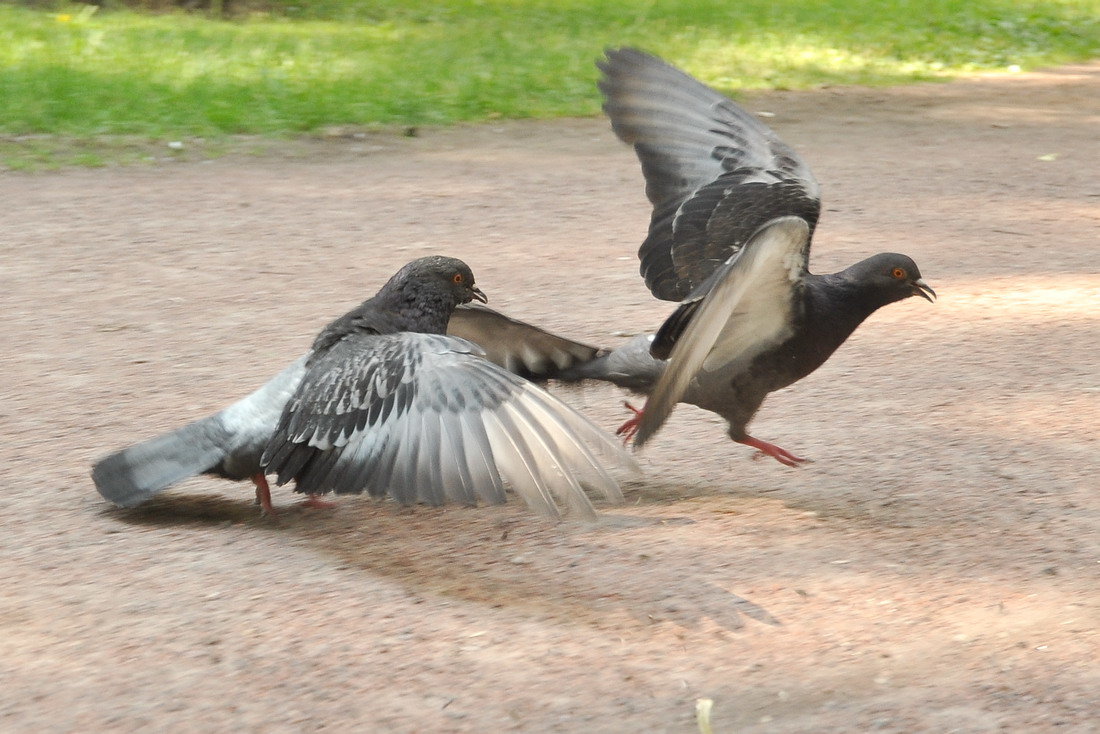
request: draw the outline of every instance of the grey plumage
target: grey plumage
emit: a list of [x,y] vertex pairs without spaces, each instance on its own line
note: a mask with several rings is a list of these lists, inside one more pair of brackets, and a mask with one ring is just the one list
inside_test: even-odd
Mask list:
[[652,355],[651,350],[655,334],[641,334],[634,337],[619,347],[611,350],[605,350],[593,359],[578,364],[563,371],[558,378],[567,383],[574,383],[589,379],[613,383],[636,393],[645,394],[649,393],[667,368],[667,362]]
[[629,47],[610,51],[597,65],[604,74],[598,85],[605,97],[604,109],[617,136],[635,149],[641,163],[648,197],[653,207],[649,234],[639,250],[642,274],[655,297],[676,302],[686,298],[724,263],[769,219],[789,214],[805,219],[812,232],[820,213],[820,188],[808,165],[770,129],[737,104],[656,57]]
[[593,515],[582,484],[597,490],[612,502],[622,498],[618,486],[603,467],[600,459],[621,460],[616,443],[558,400],[523,379],[482,358],[480,347],[455,337],[405,332],[386,335],[350,335],[314,362],[286,409],[261,462],[280,484],[296,479],[296,491],[314,494],[367,492],[374,496],[390,495],[402,503],[502,502],[507,484],[539,513],[555,517],[562,503],[577,515]]
[[215,414],[109,455],[95,464],[92,473],[93,482],[103,497],[120,507],[132,507],[151,498],[168,487],[192,476],[208,474],[236,481],[250,478],[260,472],[260,457],[281,414],[283,406],[293,392],[305,371],[306,356],[302,356],[255,392]]
[[747,426],[768,393],[796,382],[824,363],[866,317],[883,305],[916,295],[932,300],[933,292],[910,257],[893,253],[879,253],[836,274],[814,275],[807,268],[811,239],[820,214],[820,188],[808,165],[772,131],[732,101],[656,57],[635,49],[611,49],[598,64],[603,74],[599,84],[615,134],[633,147],[640,161],[653,211],[648,236],[639,249],[642,274],[655,297],[682,302],[654,336],[629,342],[621,348],[564,372],[563,379],[603,379],[650,395],[643,412],[621,429],[641,447],[657,432],[677,402],[688,402],[719,414],[728,421],[730,438],[758,449],[791,466],[804,460],[748,434]]
[[[542,515],[557,516],[560,504],[581,516],[593,515],[584,487],[595,489],[612,502],[621,499],[620,489],[602,462],[633,465],[614,442],[580,415],[525,380],[486,360],[479,345],[443,334],[456,307],[471,298],[484,299],[465,263],[435,256],[415,261],[398,272],[374,297],[324,327],[309,352],[253,394],[214,415],[106,457],[95,465],[92,476],[102,496],[121,506],[134,506],[181,479],[204,472],[232,479],[254,478],[260,500],[268,496],[264,473],[277,474],[279,483],[296,480],[296,490],[313,495],[325,492],[391,494],[401,502],[501,502],[509,486]],[[522,370],[535,375],[590,353],[591,348],[528,327],[533,335],[544,334],[549,354],[531,346]],[[477,318],[523,325],[493,312]]]

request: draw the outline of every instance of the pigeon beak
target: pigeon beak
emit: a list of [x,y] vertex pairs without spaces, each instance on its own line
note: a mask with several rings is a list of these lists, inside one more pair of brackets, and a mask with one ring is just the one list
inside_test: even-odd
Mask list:
[[936,295],[935,291],[921,278],[920,278],[912,282],[913,295],[918,295],[924,298],[930,302],[934,302]]
[[488,299],[486,295],[479,288],[475,286],[471,286],[470,289],[471,297],[483,303],[487,303]]

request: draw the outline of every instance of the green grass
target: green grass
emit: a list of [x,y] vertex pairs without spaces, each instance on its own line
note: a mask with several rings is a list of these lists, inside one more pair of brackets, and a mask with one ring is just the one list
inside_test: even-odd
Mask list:
[[165,139],[238,134],[280,135],[317,130],[330,125],[444,124],[469,120],[596,114],[599,105],[593,62],[606,45],[632,44],[657,52],[726,91],[772,87],[801,88],[824,84],[886,84],[945,77],[970,71],[1035,66],[1100,56],[1100,0],[672,0],[632,2],[625,0],[425,0],[407,3],[330,0],[279,1],[280,12],[227,21],[182,14],[151,15],[122,11],[93,13],[89,7],[74,6],[46,12],[0,4],[0,134],[10,137],[45,134],[81,139],[115,135]]

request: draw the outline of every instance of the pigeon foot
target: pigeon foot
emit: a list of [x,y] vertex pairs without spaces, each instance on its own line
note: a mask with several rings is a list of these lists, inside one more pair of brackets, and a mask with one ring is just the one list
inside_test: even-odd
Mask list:
[[644,410],[636,408],[629,401],[624,401],[624,406],[635,414],[625,422],[615,431],[616,435],[622,437],[624,445],[628,445],[638,431]]
[[760,452],[754,455],[754,459],[765,455],[773,458],[786,466],[797,467],[811,460],[799,457],[780,447],[762,440],[749,436],[742,440],[736,440],[738,442],[756,449]]
[[273,507],[270,492],[270,488],[265,476],[263,473],[257,473],[251,477],[256,489],[256,501],[261,507],[261,515],[274,517],[278,514]]
[[299,506],[316,509],[334,509],[339,505],[335,502],[322,500],[319,495],[313,494],[309,494],[306,499],[301,502]]

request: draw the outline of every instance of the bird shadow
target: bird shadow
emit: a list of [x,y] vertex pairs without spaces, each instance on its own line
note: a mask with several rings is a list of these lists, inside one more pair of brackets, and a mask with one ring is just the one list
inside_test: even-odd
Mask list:
[[100,514],[128,524],[146,526],[216,526],[246,524],[261,526],[268,520],[261,516],[259,507],[252,501],[207,494],[163,494],[133,508],[120,508],[110,507],[103,510]]
[[767,609],[725,587],[728,570],[699,571],[698,559],[686,548],[667,553],[641,552],[636,546],[655,532],[667,536],[690,530],[695,521],[686,515],[663,512],[658,501],[636,513],[625,507],[603,507],[597,523],[545,521],[514,503],[497,507],[409,507],[363,498],[341,498],[334,510],[305,508],[297,504],[279,506],[276,517],[264,517],[251,499],[234,499],[218,495],[167,493],[135,508],[105,510],[107,515],[130,525],[203,528],[247,525],[261,531],[290,535],[335,560],[338,571],[388,579],[418,597],[450,599],[528,614],[572,625],[606,626],[611,619],[629,620],[632,625],[695,628],[709,624],[730,631],[741,630],[749,619],[770,626],[782,625]]
[[395,581],[411,593],[522,611],[536,617],[601,627],[616,617],[647,625],[666,623],[692,628],[711,623],[729,631],[744,628],[746,618],[774,627],[781,622],[760,605],[728,590],[696,571],[689,551],[662,557],[639,552],[631,546],[633,539],[655,529],[665,532],[693,524],[689,519],[673,517],[642,517],[616,512],[605,513],[597,524],[571,522],[552,524],[515,508],[397,508],[377,506],[353,509],[318,523],[302,521],[291,530],[350,569]]

